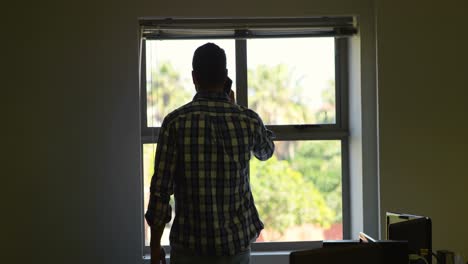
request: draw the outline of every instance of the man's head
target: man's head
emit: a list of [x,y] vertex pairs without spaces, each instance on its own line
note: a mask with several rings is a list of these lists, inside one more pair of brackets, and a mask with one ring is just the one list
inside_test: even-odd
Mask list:
[[227,76],[226,61],[226,56],[224,50],[220,48],[220,47],[213,43],[207,43],[197,48],[194,54],[192,64],[193,69],[192,73],[193,81],[197,90],[206,91],[211,91],[222,90],[225,81]]

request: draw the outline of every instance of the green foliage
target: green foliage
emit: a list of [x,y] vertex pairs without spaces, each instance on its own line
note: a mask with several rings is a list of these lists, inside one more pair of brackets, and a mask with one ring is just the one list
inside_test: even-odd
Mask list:
[[293,168],[301,172],[305,179],[313,183],[324,197],[327,204],[336,214],[335,222],[340,222],[342,219],[342,201],[341,168],[341,146],[339,141],[316,141],[299,144],[294,157],[294,163],[292,163]]
[[292,168],[288,161],[284,160],[279,160],[274,156],[266,162],[261,162],[256,159],[252,159],[250,163],[250,174],[251,184],[257,208],[261,217],[268,227],[275,230],[281,234],[285,232],[287,228],[307,223],[315,223],[325,228],[328,228],[335,216],[333,211],[328,208],[323,197],[313,183],[305,180],[302,174],[298,171]]
[[151,78],[149,78],[147,86],[148,88],[147,94],[148,114],[149,120],[156,122],[152,125],[160,125],[164,117],[172,111],[190,101],[191,97],[191,93],[182,85],[180,75],[169,62],[162,62],[158,67],[151,72]]
[[328,86],[322,91],[321,95],[323,104],[315,113],[315,118],[317,123],[320,124],[329,124],[334,123],[336,122],[335,99],[335,81],[333,80],[329,80],[328,82]]
[[249,108],[253,109],[261,116],[265,123],[269,124],[294,123],[298,124],[303,123],[308,119],[309,112],[306,106],[305,99],[299,96],[302,90],[297,81],[293,81],[291,72],[286,65],[281,64],[274,66],[260,65],[253,69],[249,69],[248,74],[249,96]]
[[[261,65],[249,70],[249,106],[257,112],[267,124],[302,123],[306,121],[310,123],[326,124],[335,122],[335,84],[332,79],[321,93],[323,105],[315,111],[311,110],[307,103],[308,98],[296,96],[303,93],[298,81],[292,79],[293,74],[286,65],[281,64],[275,66]],[[334,222],[342,221],[341,161],[341,148],[338,141],[327,141],[301,142],[288,141],[284,142],[277,142],[275,153],[276,158],[280,160],[287,160],[291,166],[301,174],[307,182],[314,184],[326,202],[327,206],[335,212]]]
[[144,181],[148,188],[151,181],[151,177],[153,176],[154,170],[155,152],[156,148],[156,144],[144,144],[143,147],[143,155],[144,161],[143,159],[144,168],[143,166],[144,177]]

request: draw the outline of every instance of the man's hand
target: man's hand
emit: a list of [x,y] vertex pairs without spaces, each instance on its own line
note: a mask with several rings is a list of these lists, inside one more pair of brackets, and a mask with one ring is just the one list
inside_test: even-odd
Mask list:
[[166,264],[165,258],[165,254],[164,250],[161,246],[161,237],[164,230],[165,225],[160,225],[162,226],[151,226],[151,238],[150,242],[151,254],[151,264],[159,264],[161,263]]
[[235,98],[235,94],[233,90],[231,89],[229,94],[230,100],[231,103],[235,104],[236,102]]
[[163,263],[161,264],[166,264],[165,253],[164,249],[159,245],[151,245],[151,264],[158,264]]

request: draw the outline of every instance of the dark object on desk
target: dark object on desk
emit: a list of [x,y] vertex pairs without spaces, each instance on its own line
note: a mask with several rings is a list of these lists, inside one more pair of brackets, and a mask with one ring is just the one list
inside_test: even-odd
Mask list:
[[446,250],[438,250],[436,255],[438,260],[438,264],[453,264],[454,262],[454,252]]
[[365,243],[376,243],[377,241],[377,240],[371,237],[363,232],[360,232],[359,234],[359,238],[360,242]]
[[[393,213],[387,213],[387,239],[392,240],[403,240],[408,241],[408,254],[415,254],[424,257],[428,264],[432,264],[432,228],[431,219],[427,217],[414,215]],[[424,263],[424,261],[420,260],[413,263]]]
[[407,246],[407,242],[397,241],[377,241],[374,243],[361,243],[358,241],[350,241],[346,242],[324,242],[323,248],[290,252],[290,264],[339,264],[348,263],[371,264],[408,264]]

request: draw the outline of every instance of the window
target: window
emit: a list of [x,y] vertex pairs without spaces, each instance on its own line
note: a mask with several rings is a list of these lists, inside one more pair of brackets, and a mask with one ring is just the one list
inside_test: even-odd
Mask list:
[[[266,125],[277,135],[275,154],[269,161],[261,162],[253,158],[250,164],[251,183],[255,201],[265,228],[257,241],[284,241],[341,239],[349,233],[348,137],[346,37],[355,32],[351,18],[308,18],[310,19],[200,20],[142,20],[142,68],[141,105],[144,193],[144,208],[146,209],[159,128],[165,115],[191,100],[195,93],[191,78],[191,61],[195,48],[207,42],[214,42],[226,51],[228,71],[233,83],[238,103],[257,111]],[[170,223],[164,232],[162,244],[168,244]],[[149,247],[149,230],[145,222],[145,245]]]

